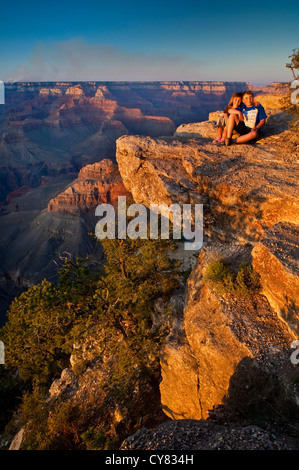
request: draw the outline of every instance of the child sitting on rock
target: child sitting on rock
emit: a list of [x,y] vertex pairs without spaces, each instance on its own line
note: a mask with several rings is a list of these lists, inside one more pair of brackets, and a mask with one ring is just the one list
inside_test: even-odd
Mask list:
[[237,92],[232,95],[230,100],[228,104],[223,111],[223,115],[218,118],[216,123],[218,130],[218,138],[213,141],[213,143],[222,143],[225,141],[226,135],[226,129],[227,121],[229,114],[229,110],[233,109],[237,109],[241,110],[240,105],[241,107],[242,101],[242,92]]

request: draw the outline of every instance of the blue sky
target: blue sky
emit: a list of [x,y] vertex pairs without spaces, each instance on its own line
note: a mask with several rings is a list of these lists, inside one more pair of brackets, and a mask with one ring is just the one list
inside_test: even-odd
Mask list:
[[106,81],[113,80],[202,80],[247,81],[254,84],[266,84],[272,81],[292,81],[291,72],[284,67],[292,50],[299,47],[298,21],[299,15],[299,3],[287,0],[276,3],[271,1],[229,2],[215,0],[199,1],[182,0],[120,1],[73,0],[42,2],[28,1],[1,4],[0,55],[0,79],[4,81],[14,81],[29,80],[33,81],[88,80]]

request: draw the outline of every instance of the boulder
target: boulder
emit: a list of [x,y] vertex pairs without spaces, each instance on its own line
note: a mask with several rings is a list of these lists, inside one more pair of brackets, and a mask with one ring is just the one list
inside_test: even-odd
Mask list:
[[48,400],[51,401],[56,399],[60,396],[64,395],[64,398],[69,397],[75,394],[78,388],[78,383],[75,374],[72,369],[67,368],[62,371],[60,378],[53,381],[50,387],[49,392],[50,396]]
[[273,309],[280,315],[297,334],[299,333],[299,326],[298,322],[299,310],[299,226],[291,223],[278,223],[267,230],[263,238],[257,243],[252,252],[254,269],[260,274],[263,291]]
[[283,415],[285,409],[293,409],[293,417],[298,416],[298,406],[299,392],[294,377],[298,377],[298,371],[291,361],[291,345],[296,336],[292,333],[286,322],[279,318],[263,295],[257,294],[245,297],[228,294],[221,294],[212,286],[204,283],[204,274],[210,262],[220,258],[226,259],[236,271],[241,262],[250,262],[250,251],[238,246],[214,245],[203,249],[188,280],[183,321],[173,329],[164,346],[161,355],[162,380],[160,385],[161,399],[164,412],[172,419],[208,419],[214,407],[225,406],[243,415],[253,415],[258,409],[261,415],[266,407],[270,415],[274,409],[274,419],[279,419],[279,413]]
[[[285,139],[280,135],[262,139],[259,144],[233,145],[229,147],[213,144],[211,138],[198,136],[195,140],[193,131],[188,138],[180,139],[173,137],[156,139],[139,136],[123,136],[117,140],[116,158],[124,184],[132,194],[135,202],[147,205],[165,203],[169,205],[173,203],[185,204],[203,203],[205,212],[205,233],[212,238],[226,242],[236,241],[243,243],[258,241],[269,227],[280,222],[299,223],[299,206],[297,194],[297,159],[299,154],[298,137],[286,130]],[[203,129],[213,123],[199,123],[198,129]]]
[[213,138],[217,132],[217,128],[214,120],[208,120],[210,121],[205,121],[197,123],[183,124],[176,129],[174,136],[178,138],[186,138],[190,139],[195,138]]

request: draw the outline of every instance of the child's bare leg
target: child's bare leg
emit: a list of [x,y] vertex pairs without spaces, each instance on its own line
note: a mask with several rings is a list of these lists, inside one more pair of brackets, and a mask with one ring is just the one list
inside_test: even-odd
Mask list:
[[258,136],[258,132],[254,131],[252,131],[247,134],[241,136],[237,138],[235,142],[238,144],[239,143],[244,143],[249,141],[257,137]]
[[227,122],[227,138],[231,138],[232,136],[235,125],[237,125],[239,122],[239,118],[237,114],[230,114],[230,115]]

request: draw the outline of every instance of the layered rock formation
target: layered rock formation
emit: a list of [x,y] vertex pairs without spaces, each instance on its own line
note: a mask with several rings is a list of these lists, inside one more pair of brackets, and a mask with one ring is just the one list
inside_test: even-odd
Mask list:
[[117,165],[110,160],[105,159],[100,162],[83,167],[80,171],[77,178],[65,191],[49,201],[48,208],[49,212],[56,212],[77,214],[91,210],[95,210],[97,205],[103,203],[109,203],[114,204],[117,200],[118,196],[131,196],[123,184]]
[[259,409],[262,417],[264,407],[270,415],[269,409],[273,407],[275,419],[279,419],[279,413],[293,406],[293,412],[295,417],[299,390],[294,382],[299,373],[289,359],[292,352],[291,345],[296,337],[285,322],[281,321],[264,296],[256,295],[246,298],[230,295],[220,294],[212,287],[204,283],[203,278],[206,270],[211,261],[224,258],[237,268],[242,261],[250,261],[250,250],[240,247],[214,246],[204,248],[200,255],[197,264],[188,280],[187,295],[182,323],[177,324],[165,345],[161,355],[162,381],[160,386],[162,403],[165,413],[173,419],[189,418],[194,419],[207,419],[216,406],[225,405],[243,415],[254,414]]
[[[75,373],[76,366],[75,355],[71,357],[70,366],[50,388],[48,401],[70,400],[90,404],[89,415],[97,423],[104,420],[110,429],[132,430],[140,416],[139,427],[148,427],[123,443],[123,449],[225,449],[298,449],[298,444],[271,430],[271,434],[248,424],[256,421],[281,427],[292,433],[299,418],[299,367],[291,361],[292,345],[298,334],[298,234],[299,218],[297,162],[299,153],[298,136],[288,128],[288,119],[281,110],[273,107],[266,110],[270,116],[264,133],[257,143],[226,147],[212,144],[217,132],[213,114],[210,121],[179,126],[173,136],[161,137],[123,135],[116,142],[118,171],[112,162],[88,166],[80,171],[80,177],[64,192],[53,198],[45,217],[53,216],[61,222],[53,228],[59,232],[62,219],[70,233],[76,216],[70,213],[76,204],[85,210],[99,200],[111,201],[110,188],[116,197],[120,187],[119,179],[138,204],[204,204],[204,248],[195,254],[196,262],[188,279],[186,290],[177,294],[176,302],[184,306],[178,309],[174,324],[161,352],[161,373],[160,394],[146,383],[139,386],[128,409],[119,408],[104,394],[103,377],[110,374],[109,358],[101,357],[95,343],[87,360],[88,366],[78,377]],[[235,274],[242,262],[252,265],[260,276],[261,292],[246,296],[220,292],[215,285],[207,283],[204,276],[211,261],[225,259]],[[110,99],[112,91],[120,96],[128,90],[124,84],[123,89],[97,88],[95,100]],[[183,93],[182,85],[172,84],[172,92]],[[152,431],[166,417],[171,421]],[[98,192],[95,196],[94,188],[98,186]],[[161,403],[164,414],[159,413]]]
[[[0,151],[1,163],[0,202],[4,202],[8,193],[23,187],[27,172],[30,186],[39,184],[41,177],[76,171],[85,165],[106,157],[115,159],[115,140],[123,134],[140,134],[154,137],[172,135],[179,124],[207,119],[208,113],[218,107],[224,107],[232,93],[241,89],[252,88],[250,84],[243,82],[154,82],[142,83],[111,82],[107,83],[95,82],[56,82],[42,83],[5,83],[6,103],[1,109],[0,132]],[[275,84],[259,89],[263,93],[269,89],[275,90]],[[15,174],[14,178],[5,178],[9,174]]]
[[[257,426],[249,426],[243,427],[237,424],[223,425],[218,424],[205,420],[199,420],[183,419],[179,421],[173,421],[165,423],[152,430],[142,428],[123,442],[120,450],[141,450],[162,451],[168,450],[181,451],[226,450],[298,450],[298,443],[293,439],[287,437],[276,432],[264,430]],[[197,463],[194,457],[198,457],[198,462],[200,465],[201,453],[189,457],[187,453],[181,460],[182,463]]]
[[[6,83],[6,103],[0,110],[0,206],[2,218],[2,239],[1,266],[3,275],[21,280],[24,271],[20,266],[28,266],[31,274],[25,277],[32,279],[33,273],[39,273],[41,268],[35,269],[35,259],[36,241],[47,249],[46,245],[35,232],[36,228],[43,227],[46,241],[50,238],[51,226],[61,226],[60,230],[68,232],[67,224],[56,220],[59,214],[55,212],[55,220],[51,222],[51,216],[54,212],[40,215],[39,211],[46,210],[49,201],[65,191],[66,186],[76,179],[79,171],[86,165],[95,163],[105,158],[115,161],[116,140],[121,136],[136,133],[153,137],[166,135],[172,136],[177,125],[207,118],[209,111],[223,107],[233,91],[250,87],[248,83],[210,82],[151,82],[147,83],[87,82],[81,83],[63,82],[41,83]],[[21,229],[26,231],[28,238],[28,250],[22,250]],[[51,245],[51,255],[47,255],[43,251],[43,259],[51,258],[53,244],[58,249],[60,242],[56,240]],[[63,233],[62,244],[65,248],[64,240],[70,236]],[[85,187],[82,193],[92,191],[91,187]],[[83,202],[80,190],[78,194]],[[27,265],[24,261],[29,256]],[[260,89],[264,94],[266,89]],[[184,183],[182,179],[181,191]]]
[[123,180],[137,202],[146,204],[155,203],[203,203],[206,211],[206,233],[222,241],[252,242],[258,240],[270,226],[281,221],[299,223],[299,207],[297,195],[297,168],[298,148],[288,131],[262,139],[255,145],[236,145],[228,148],[213,144],[211,138],[217,134],[214,122],[208,121],[177,129],[175,137],[166,139],[155,139],[137,136],[124,136],[117,140],[117,160]]
[[27,130],[40,128],[44,126],[54,128],[74,126],[79,126],[88,123],[97,123],[109,119],[119,119],[132,133],[146,125],[143,133],[147,135],[167,135],[174,132],[173,121],[177,125],[183,122],[196,121],[207,118],[209,110],[216,105],[225,106],[233,92],[251,88],[257,88],[259,92],[276,91],[276,84],[271,84],[267,87],[253,87],[249,83],[241,82],[108,82],[91,82],[71,83],[55,82],[41,83],[6,83],[6,125],[12,128],[21,128]]

